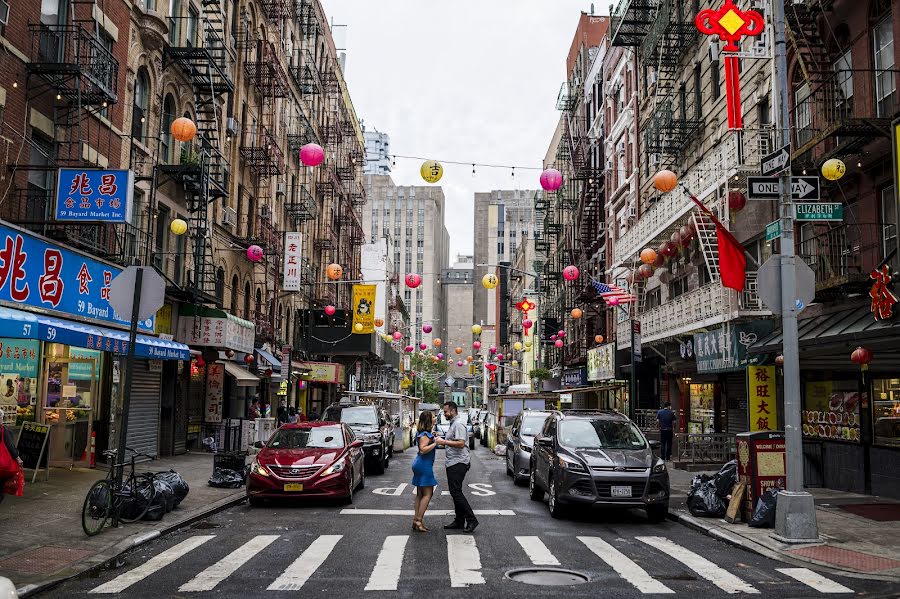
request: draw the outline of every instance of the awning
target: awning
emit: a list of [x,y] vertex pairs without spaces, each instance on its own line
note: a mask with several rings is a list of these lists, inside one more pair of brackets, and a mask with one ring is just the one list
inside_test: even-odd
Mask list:
[[260,348],[256,348],[255,352],[261,357],[269,364],[273,371],[279,371],[281,368],[281,361],[274,357],[274,355],[269,352],[265,350]]
[[[0,307],[0,324],[10,337],[33,339],[122,354],[127,353],[129,337],[128,332],[11,309]],[[165,360],[190,360],[191,354],[187,345],[173,341],[167,341],[148,335],[138,334],[136,338],[135,356],[142,358]]]
[[259,378],[255,375],[244,368],[233,362],[228,361],[224,363],[226,374],[234,378],[238,387],[254,387],[259,385]]

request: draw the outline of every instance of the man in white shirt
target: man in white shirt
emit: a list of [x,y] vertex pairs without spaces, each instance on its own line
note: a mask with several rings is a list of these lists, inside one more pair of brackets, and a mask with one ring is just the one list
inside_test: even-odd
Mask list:
[[449,491],[454,502],[455,514],[454,521],[444,526],[445,529],[462,529],[467,533],[473,532],[479,523],[463,492],[463,483],[470,466],[470,458],[467,446],[468,434],[467,426],[459,416],[457,405],[451,401],[445,403],[443,407],[444,415],[450,422],[449,430],[444,438],[437,437],[435,442],[446,447],[446,468]]

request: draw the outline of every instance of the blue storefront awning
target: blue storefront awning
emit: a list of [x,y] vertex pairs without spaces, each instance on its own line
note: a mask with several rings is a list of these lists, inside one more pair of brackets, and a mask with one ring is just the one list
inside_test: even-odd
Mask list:
[[256,353],[264,359],[270,366],[274,370],[280,370],[281,366],[281,361],[274,357],[274,355],[267,351],[263,349],[259,348],[255,349]]
[[[128,332],[94,325],[54,318],[18,310],[0,307],[0,336],[33,339],[122,354],[127,353],[129,336]],[[135,356],[142,358],[168,360],[190,360],[190,351],[187,345],[173,341],[166,341],[153,336],[138,334],[136,338]]]

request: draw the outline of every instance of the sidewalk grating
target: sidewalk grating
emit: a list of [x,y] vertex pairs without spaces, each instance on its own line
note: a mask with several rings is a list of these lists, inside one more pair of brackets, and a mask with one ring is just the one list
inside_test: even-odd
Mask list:
[[827,544],[819,546],[801,548],[787,551],[788,554],[804,557],[864,572],[875,572],[900,568],[900,561],[861,552],[835,547]]
[[94,554],[93,550],[76,549],[54,546],[43,546],[34,549],[23,551],[0,560],[0,570],[8,570],[26,573],[52,572],[84,559]]

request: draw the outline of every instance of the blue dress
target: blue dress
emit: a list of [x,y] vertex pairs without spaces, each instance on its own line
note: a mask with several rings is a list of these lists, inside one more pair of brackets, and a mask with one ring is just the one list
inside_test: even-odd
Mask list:
[[[438,484],[433,472],[433,468],[436,452],[434,450],[424,455],[418,452],[412,463],[413,478],[411,484],[415,487],[434,487]],[[429,432],[419,432],[416,436],[416,448],[418,448],[419,437],[425,436],[430,440],[434,440],[434,435]]]

